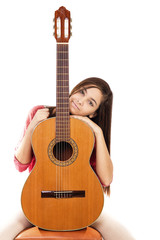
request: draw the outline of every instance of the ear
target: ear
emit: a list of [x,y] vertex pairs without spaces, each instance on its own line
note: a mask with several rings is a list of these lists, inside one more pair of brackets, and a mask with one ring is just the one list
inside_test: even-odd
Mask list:
[[97,114],[97,112],[92,113],[94,114],[89,115],[89,118],[94,118]]

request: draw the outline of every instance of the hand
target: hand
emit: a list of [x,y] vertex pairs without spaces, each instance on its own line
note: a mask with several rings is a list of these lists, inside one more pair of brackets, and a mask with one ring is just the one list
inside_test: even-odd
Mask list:
[[95,135],[100,134],[98,133],[102,133],[102,129],[95,123],[89,118],[87,117],[76,115],[72,115],[73,118],[76,118],[81,120],[87,123],[92,129]]
[[43,108],[45,109],[39,109],[34,116],[29,126],[32,130],[39,122],[44,120],[48,118],[49,114],[49,109],[47,108]]

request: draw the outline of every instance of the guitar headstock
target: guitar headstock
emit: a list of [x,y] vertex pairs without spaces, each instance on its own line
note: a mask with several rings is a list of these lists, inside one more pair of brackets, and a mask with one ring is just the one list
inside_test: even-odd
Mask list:
[[69,41],[71,34],[71,28],[70,21],[71,23],[70,15],[70,11],[69,11],[64,7],[63,6],[61,7],[56,11],[55,12],[55,35],[54,33],[57,42],[61,43],[65,43]]

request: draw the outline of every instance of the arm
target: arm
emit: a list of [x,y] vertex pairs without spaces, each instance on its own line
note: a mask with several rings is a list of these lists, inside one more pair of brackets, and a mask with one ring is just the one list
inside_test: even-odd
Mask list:
[[31,137],[33,130],[37,123],[38,123],[43,120],[44,120],[49,116],[49,112],[48,108],[44,108],[42,109],[38,109],[33,118],[29,124],[24,136],[17,150],[16,151],[15,156],[20,163],[25,164],[29,164],[31,162],[32,158],[32,152],[31,141]]
[[96,133],[95,131],[96,143],[96,171],[98,175],[102,182],[103,183],[107,186],[109,186],[112,181],[113,177],[113,165],[107,148],[103,134],[103,133],[100,127],[98,127]]
[[84,121],[85,122],[91,127],[95,135],[96,141],[96,171],[101,181],[105,186],[109,186],[112,181],[113,175],[113,165],[107,148],[104,137],[102,129],[96,124],[87,117],[78,116],[72,115],[74,117]]

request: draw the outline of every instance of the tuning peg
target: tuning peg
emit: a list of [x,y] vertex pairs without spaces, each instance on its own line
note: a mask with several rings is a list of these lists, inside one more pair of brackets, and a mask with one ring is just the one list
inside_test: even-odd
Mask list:
[[53,29],[55,29],[55,23],[53,26]]
[[53,22],[55,22],[55,18],[53,18]]
[[72,22],[72,18],[70,18],[70,22]]

